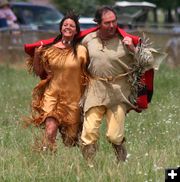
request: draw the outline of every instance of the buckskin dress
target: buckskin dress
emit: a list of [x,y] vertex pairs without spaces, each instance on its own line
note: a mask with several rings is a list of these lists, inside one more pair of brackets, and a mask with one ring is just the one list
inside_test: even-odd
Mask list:
[[55,118],[59,125],[59,128],[62,135],[64,142],[68,138],[73,140],[77,139],[78,130],[80,122],[80,111],[79,102],[84,90],[84,86],[86,85],[88,78],[86,73],[87,55],[87,51],[85,47],[81,45],[77,45],[77,56],[74,56],[73,48],[63,49],[53,46],[46,48],[41,49],[36,49],[35,55],[38,54],[40,63],[43,67],[47,74],[46,79],[41,80],[38,85],[34,88],[33,92],[32,107],[32,123],[38,126],[44,123],[44,122],[47,117],[51,117]]

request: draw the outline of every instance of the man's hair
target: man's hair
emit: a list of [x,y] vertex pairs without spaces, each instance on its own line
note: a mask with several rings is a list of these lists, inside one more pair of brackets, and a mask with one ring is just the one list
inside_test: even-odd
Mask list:
[[95,14],[94,21],[98,24],[100,24],[102,21],[102,15],[107,12],[110,11],[114,13],[117,19],[117,15],[115,11],[112,7],[107,6],[103,6],[97,9]]

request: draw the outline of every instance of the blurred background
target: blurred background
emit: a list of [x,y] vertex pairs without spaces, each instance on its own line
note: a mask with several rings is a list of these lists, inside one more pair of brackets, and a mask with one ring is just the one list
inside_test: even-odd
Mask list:
[[100,5],[107,5],[111,6],[116,10],[118,17],[118,23],[120,27],[131,33],[142,36],[143,32],[151,39],[154,44],[154,47],[162,50],[168,53],[166,63],[173,67],[179,66],[180,64],[180,16],[180,0],[149,0],[145,1],[141,0],[135,1],[136,0],[126,1],[104,0],[68,0],[64,1],[54,0],[27,0],[22,1],[14,0],[12,1],[0,0],[0,13],[3,6],[3,4],[7,4],[15,14],[16,18],[15,23],[19,26],[15,27],[11,27],[3,23],[2,18],[0,14],[0,52],[2,56],[0,62],[3,62],[4,59],[15,62],[24,60],[23,44],[35,42],[40,39],[47,39],[56,36],[59,30],[59,23],[65,13],[69,10],[75,10],[80,16],[81,31],[83,30],[96,25],[93,19],[95,11]]

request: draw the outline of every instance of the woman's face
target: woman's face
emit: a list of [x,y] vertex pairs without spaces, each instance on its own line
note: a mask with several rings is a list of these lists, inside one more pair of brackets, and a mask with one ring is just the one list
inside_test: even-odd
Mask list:
[[67,19],[63,22],[63,24],[61,30],[62,36],[72,40],[77,33],[76,26],[75,22],[71,19],[69,18]]

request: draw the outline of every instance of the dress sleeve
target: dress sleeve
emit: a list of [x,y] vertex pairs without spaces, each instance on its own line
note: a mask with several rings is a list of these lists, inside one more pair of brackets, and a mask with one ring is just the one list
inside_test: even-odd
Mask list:
[[34,73],[38,76],[40,76],[44,70],[43,68],[42,59],[41,58],[42,52],[40,48],[35,48],[35,53],[33,59],[33,69]]
[[39,47],[35,49],[35,53],[33,59],[33,71],[35,74],[35,75],[40,77],[41,79],[45,79],[47,76],[48,59],[47,52],[46,54],[46,50],[45,48],[41,48]]

